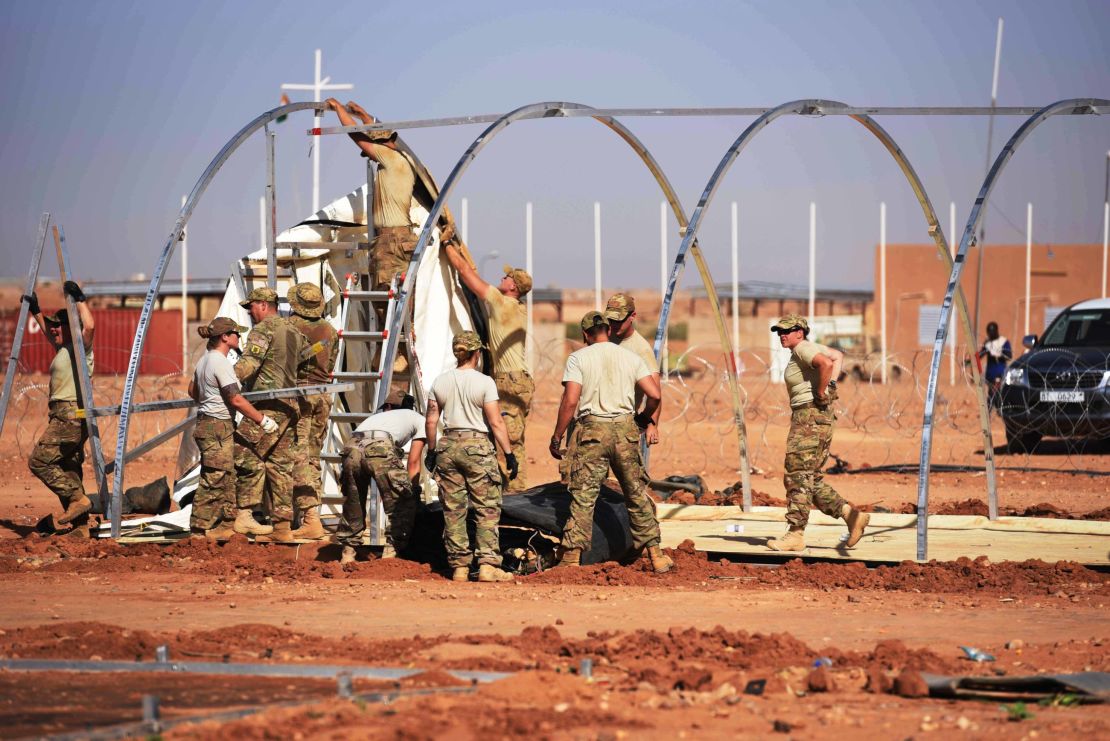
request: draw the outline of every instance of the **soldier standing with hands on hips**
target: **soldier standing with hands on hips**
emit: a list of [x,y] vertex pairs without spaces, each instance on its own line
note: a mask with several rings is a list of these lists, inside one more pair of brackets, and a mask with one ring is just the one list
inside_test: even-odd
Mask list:
[[827,516],[845,519],[849,530],[846,547],[854,547],[862,537],[870,517],[842,499],[834,489],[823,481],[822,469],[828,458],[833,434],[835,416],[831,404],[837,397],[836,379],[840,372],[844,356],[840,351],[808,340],[809,324],[805,318],[796,314],[787,314],[773,325],[771,331],[777,333],[782,347],[791,351],[791,357],[784,374],[791,407],[791,426],[788,434],[784,468],[784,482],[788,501],[786,517],[788,532],[767,544],[770,549],[778,551],[801,551],[805,550],[804,533],[810,510],[814,505]]
[[[429,451],[425,460],[426,468],[435,475],[445,518],[444,541],[453,581],[468,581],[471,561],[476,557],[479,564],[478,580],[482,582],[509,581],[514,576],[502,570],[498,529],[500,517],[503,483],[490,433],[505,456],[510,480],[518,474],[518,462],[512,451],[498,401],[498,392],[493,380],[477,370],[483,343],[474,331],[464,331],[454,336],[451,347],[458,366],[441,374],[433,383],[426,416],[426,437]],[[470,544],[467,531],[468,508],[475,510],[475,543]],[[437,445],[438,424],[442,415],[445,430]]]

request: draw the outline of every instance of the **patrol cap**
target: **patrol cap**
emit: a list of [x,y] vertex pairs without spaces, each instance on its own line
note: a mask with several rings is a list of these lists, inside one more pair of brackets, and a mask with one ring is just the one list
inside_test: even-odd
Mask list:
[[65,309],[61,309],[51,314],[44,314],[43,319],[45,323],[55,325],[64,325],[68,324],[68,311]]
[[[227,317],[215,317],[207,326],[202,328],[198,328],[198,332],[203,337],[217,337],[227,333],[235,332],[241,335],[245,334],[250,331],[247,327],[239,325],[233,320]],[[206,329],[206,333],[199,330]]]
[[250,291],[245,300],[241,301],[240,305],[245,308],[249,308],[250,304],[255,301],[259,301],[276,304],[278,300],[278,296],[276,291],[267,287],[259,287]]
[[316,284],[306,282],[297,284],[289,293],[288,299],[291,309],[294,313],[307,318],[319,318],[323,315],[324,302],[322,292]]
[[619,293],[613,296],[608,300],[603,315],[606,319],[618,321],[622,321],[636,311],[635,303],[633,297],[627,294]]
[[805,317],[793,313],[782,316],[772,327],[771,331],[785,330],[788,331],[800,328],[808,333],[810,329],[808,322]]
[[513,267],[509,265],[504,265],[504,271],[505,275],[510,276],[517,288],[521,297],[522,297],[532,290],[533,286],[533,279],[525,270]]
[[452,342],[452,349],[463,349],[468,351],[472,351],[485,348],[485,346],[477,333],[473,331],[464,331],[454,335]]
[[579,324],[584,332],[588,332],[599,327],[604,327],[608,330],[608,323],[602,313],[595,310],[586,313]]

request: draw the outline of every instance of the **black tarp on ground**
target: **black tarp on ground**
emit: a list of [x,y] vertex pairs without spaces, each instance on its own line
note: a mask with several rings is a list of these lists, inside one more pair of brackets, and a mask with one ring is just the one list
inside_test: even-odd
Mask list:
[[1083,673],[1011,677],[995,677],[975,676],[953,677],[921,673],[932,696],[962,699],[1025,700],[1045,699],[1064,694],[1075,694],[1084,702],[1110,702],[1110,673],[1096,672]]

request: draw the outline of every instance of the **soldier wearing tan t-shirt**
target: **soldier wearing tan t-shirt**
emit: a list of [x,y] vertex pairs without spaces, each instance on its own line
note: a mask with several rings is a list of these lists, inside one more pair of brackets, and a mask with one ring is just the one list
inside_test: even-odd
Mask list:
[[[573,417],[577,423],[571,447],[570,484],[571,507],[561,540],[560,565],[577,566],[591,549],[595,504],[603,482],[611,467],[619,482],[628,511],[633,548],[639,551],[647,550],[654,571],[661,574],[673,568],[673,561],[660,550],[660,533],[652,502],[647,494],[647,479],[639,449],[640,429],[648,424],[660,402],[659,386],[653,377],[649,366],[640,358],[610,341],[610,326],[600,312],[590,311],[580,322],[586,346],[568,356],[563,379],[564,388],[549,451],[554,458],[562,459],[560,444]],[[644,395],[645,407],[641,413],[634,415],[636,389]]]
[[444,249],[444,253],[464,284],[485,302],[489,323],[489,344],[494,366],[492,375],[498,390],[502,410],[513,452],[520,465],[519,474],[508,486],[509,493],[527,490],[526,474],[527,466],[524,441],[526,423],[535,387],[525,356],[525,344],[527,329],[527,314],[522,299],[532,288],[532,278],[526,271],[508,266],[504,268],[504,276],[497,286],[486,283],[454,244],[448,242]]
[[824,482],[822,469],[829,456],[835,419],[831,403],[837,399],[836,380],[844,357],[840,351],[808,340],[809,326],[806,318],[789,313],[771,327],[779,336],[782,347],[791,350],[791,358],[784,372],[784,380],[790,397],[791,417],[784,467],[784,482],[788,501],[786,517],[788,528],[787,534],[768,543],[768,547],[777,551],[801,551],[805,549],[804,534],[810,510],[814,505],[827,516],[844,518],[850,530],[846,547],[854,547],[862,537],[870,517],[844,500],[831,486]]
[[[603,314],[610,325],[611,341],[641,357],[652,371],[655,382],[660,383],[659,363],[650,344],[635,329],[634,322],[637,315],[633,296],[619,292],[609,299]],[[644,437],[647,445],[656,445],[659,441],[659,433],[658,429],[660,404],[645,430]],[[642,398],[637,394],[636,409],[641,408]]]
[[[372,221],[374,228],[374,238],[370,248],[370,261],[374,273],[373,282],[375,291],[388,288],[394,276],[406,271],[413,255],[417,238],[410,216],[410,211],[416,179],[413,163],[395,145],[396,131],[375,131],[349,133],[364,155],[378,163],[378,172],[374,182]],[[365,124],[375,123],[375,119],[356,103],[350,102],[345,106],[333,97],[324,104],[336,113],[343,126],[357,126],[356,116]]]

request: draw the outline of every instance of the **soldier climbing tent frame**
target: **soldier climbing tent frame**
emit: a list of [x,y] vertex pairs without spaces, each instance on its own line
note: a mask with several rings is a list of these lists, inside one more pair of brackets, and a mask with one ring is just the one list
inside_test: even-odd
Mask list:
[[[655,351],[658,358],[678,280],[684,269],[687,252],[693,255],[712,305],[724,354],[733,352],[709,271],[697,246],[696,233],[704,211],[728,168],[757,131],[782,114],[815,116],[848,115],[862,124],[883,143],[905,174],[920,202],[932,237],[951,268],[932,357],[923,422],[919,487],[918,560],[925,560],[929,469],[936,382],[953,303],[957,303],[967,325],[966,303],[958,290],[962,265],[987,198],[1004,165],[1031,130],[1050,115],[1095,115],[1110,108],[1110,101],[1094,98],[1065,100],[1040,109],[1032,107],[853,107],[832,101],[812,100],[795,101],[775,108],[673,108],[597,109],[579,104],[552,102],[527,105],[506,114],[376,123],[367,125],[308,129],[309,136],[371,131],[481,124],[490,124],[463,154],[445,182],[425,222],[393,316],[384,353],[388,376],[412,295],[417,259],[431,240],[433,228],[457,180],[489,140],[512,122],[530,119],[592,117],[612,129],[636,151],[660,184],[681,226],[682,242],[672,270],[655,341]],[[1028,117],[998,157],[980,191],[954,261],[950,257],[943,234],[925,190],[897,144],[871,117],[880,116],[955,116],[1014,115]],[[692,218],[688,222],[676,195],[650,152],[615,117],[759,116],[730,148],[708,182]],[[297,111],[323,111],[323,103],[294,103],[269,110],[248,123],[225,145],[206,168],[184,204],[159,257],[143,307],[123,389],[116,450],[125,450],[137,372],[152,309],[175,245],[195,207],[220,168],[246,139],[275,119]],[[737,371],[727,365],[740,446],[745,510],[750,508],[749,470]],[[118,512],[123,490],[126,455],[115,469],[112,491],[112,537],[119,536]],[[977,383],[981,421],[989,418],[981,378]],[[988,480],[993,482],[992,447],[986,446]],[[992,483],[989,494],[992,517],[997,516],[997,497]],[[269,189],[273,187],[273,168],[268,167]],[[984,425],[985,440],[990,442],[989,426]],[[389,388],[387,376],[380,388]]]

